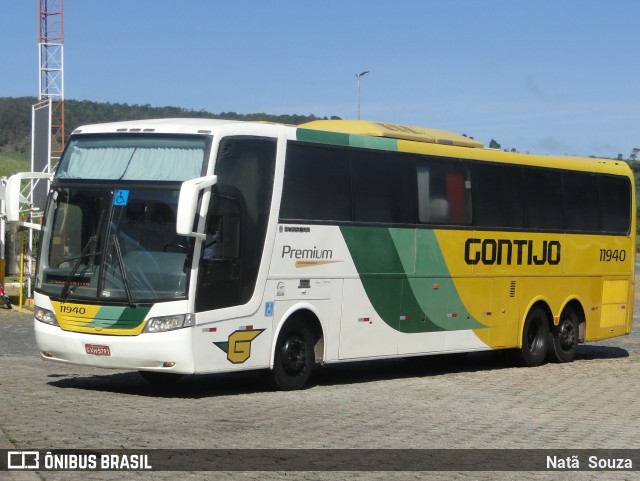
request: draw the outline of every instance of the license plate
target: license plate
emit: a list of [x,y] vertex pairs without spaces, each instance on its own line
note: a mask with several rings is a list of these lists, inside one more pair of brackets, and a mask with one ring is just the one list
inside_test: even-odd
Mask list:
[[85,349],[86,353],[90,355],[101,356],[111,356],[110,347],[105,345],[101,345],[85,344]]

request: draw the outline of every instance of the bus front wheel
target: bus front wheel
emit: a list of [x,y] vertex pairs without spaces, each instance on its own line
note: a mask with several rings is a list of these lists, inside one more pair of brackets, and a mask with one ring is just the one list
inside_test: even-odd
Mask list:
[[548,355],[549,359],[553,362],[565,363],[573,361],[577,352],[579,341],[579,323],[577,314],[571,310],[567,315],[563,315],[558,325],[554,327],[550,335],[550,343]]
[[302,388],[308,381],[315,361],[313,336],[309,328],[299,321],[292,321],[284,326],[278,337],[274,358],[274,365],[271,374],[272,385],[276,388],[282,390],[293,390]]
[[522,347],[517,352],[516,360],[521,366],[532,367],[540,365],[545,361],[549,347],[549,328],[548,317],[545,311],[539,307],[534,307],[528,314],[524,323],[522,339]]

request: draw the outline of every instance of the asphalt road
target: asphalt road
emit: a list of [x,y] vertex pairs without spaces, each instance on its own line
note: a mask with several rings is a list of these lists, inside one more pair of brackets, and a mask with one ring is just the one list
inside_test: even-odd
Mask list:
[[[137,373],[56,364],[41,361],[36,350],[30,312],[0,308],[0,449],[57,449],[164,448],[201,449],[222,448],[395,449],[424,448],[551,449],[640,448],[640,328],[636,312],[634,332],[629,336],[580,346],[575,362],[567,364],[548,364],[535,368],[515,368],[491,353],[441,356],[326,366],[315,370],[309,388],[298,392],[271,392],[256,373],[188,376],[172,388],[159,389],[145,382]],[[0,480],[187,479],[475,479],[557,479],[559,473],[547,472],[371,472],[191,472],[116,473],[112,472],[0,472]],[[565,479],[638,479],[637,472],[581,472],[561,473]]]

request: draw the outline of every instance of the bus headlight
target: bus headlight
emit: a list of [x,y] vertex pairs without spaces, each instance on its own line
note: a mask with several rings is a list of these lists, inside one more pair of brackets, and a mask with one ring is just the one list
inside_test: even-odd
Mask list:
[[58,326],[57,317],[56,319],[55,313],[49,310],[35,306],[34,312],[34,316],[36,320],[54,326]]
[[150,318],[147,322],[143,332],[151,333],[160,332],[165,332],[186,327],[190,327],[195,325],[195,314],[182,314],[180,315],[166,316]]

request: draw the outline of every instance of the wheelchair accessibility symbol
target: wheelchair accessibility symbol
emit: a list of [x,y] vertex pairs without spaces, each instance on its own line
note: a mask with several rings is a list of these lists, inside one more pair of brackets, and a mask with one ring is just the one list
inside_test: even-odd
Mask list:
[[273,317],[274,313],[274,302],[272,301],[265,303],[265,317]]
[[114,197],[113,204],[115,206],[126,206],[128,202],[129,192],[129,190],[119,190],[115,193]]

